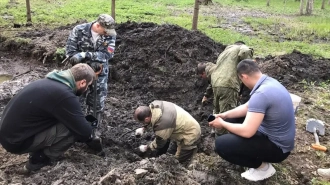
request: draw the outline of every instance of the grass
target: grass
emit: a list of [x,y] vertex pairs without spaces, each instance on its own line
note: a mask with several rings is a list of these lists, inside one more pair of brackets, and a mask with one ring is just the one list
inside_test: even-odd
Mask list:
[[[214,6],[241,7],[254,11],[264,11],[273,15],[264,18],[252,17],[244,17],[243,20],[253,28],[259,34],[255,36],[248,36],[231,30],[219,28],[219,19],[211,15],[204,14],[200,14],[198,26],[199,30],[206,34],[213,39],[224,44],[230,44],[238,40],[243,40],[249,45],[253,47],[257,56],[275,55],[279,55],[292,52],[293,49],[297,49],[305,53],[318,57],[323,57],[330,58],[330,45],[321,40],[330,37],[330,10],[329,4],[326,10],[320,10],[320,1],[316,1],[314,10],[315,16],[295,16],[299,10],[299,3],[293,0],[287,1],[285,5],[280,1],[271,0],[271,7],[266,7],[266,1],[262,0],[213,0]],[[192,14],[194,2],[193,0],[126,0],[124,1],[116,1],[116,21],[120,23],[128,21],[144,22],[148,22],[176,24],[187,29],[191,29]],[[74,23],[78,20],[85,20],[90,21],[95,20],[100,13],[110,13],[111,7],[111,1],[107,0],[87,0],[83,1],[77,0],[30,0],[32,15],[32,21],[35,26],[47,26],[54,27],[70,23]],[[13,23],[25,24],[26,20],[26,15],[25,0],[14,0],[16,3],[9,3],[10,0],[0,0],[0,25],[8,30]],[[275,29],[279,34],[275,36],[270,35],[269,32],[274,32]],[[200,8],[205,9],[205,5]],[[280,16],[277,14],[285,14]],[[3,16],[7,16],[7,20]],[[313,41],[317,38],[317,42]]]
[[[230,6],[243,7],[256,10],[267,12],[274,14],[285,14],[287,15],[298,14],[300,10],[300,1],[290,0],[271,0],[270,3],[270,7],[266,6],[266,0],[262,1],[263,0],[212,0],[225,6]],[[321,1],[314,1],[314,8],[313,13],[314,15],[330,17],[329,12],[330,7],[327,4],[325,10],[321,10],[321,2],[323,1],[319,0]]]

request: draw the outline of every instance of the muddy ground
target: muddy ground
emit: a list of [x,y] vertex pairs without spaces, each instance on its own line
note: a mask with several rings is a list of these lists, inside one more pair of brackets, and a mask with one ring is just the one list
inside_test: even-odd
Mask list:
[[[106,102],[105,118],[100,129],[105,147],[105,157],[97,156],[83,144],[76,144],[53,166],[43,168],[40,172],[27,175],[22,174],[21,170],[27,159],[25,155],[20,156],[9,154],[0,147],[0,184],[96,184],[100,181],[104,184],[253,184],[239,177],[244,168],[230,164],[219,157],[213,152],[213,144],[214,138],[209,137],[209,129],[205,119],[212,111],[211,100],[205,107],[200,104],[207,82],[196,77],[195,70],[198,62],[215,61],[225,47],[221,43],[217,43],[198,31],[189,31],[174,25],[158,25],[151,23],[139,23],[129,22],[118,25],[115,56],[111,63],[111,74],[109,82],[109,90]],[[181,166],[172,156],[166,155],[156,158],[145,158],[135,150],[138,145],[147,143],[153,139],[152,131],[139,138],[135,138],[133,130],[141,126],[133,120],[133,111],[140,105],[146,105],[156,99],[171,101],[181,106],[200,122],[202,129],[202,142],[193,165],[186,168]],[[68,25],[52,30],[39,30],[35,27],[33,31],[17,33],[16,37],[27,39],[30,42],[22,42],[0,36],[0,74],[12,75],[9,81],[0,84],[0,116],[7,102],[22,88],[30,82],[43,77],[54,69],[62,69],[67,68],[60,62],[63,57],[55,54],[57,48],[64,47],[67,36],[73,25]],[[310,83],[317,85],[330,79],[329,69],[330,65],[329,59],[314,59],[310,56],[302,54],[298,50],[290,54],[274,57],[270,56],[257,61],[263,72],[277,79],[292,92],[305,98],[304,92]],[[303,101],[300,107],[300,112],[297,116],[297,127],[296,148],[288,159],[282,163],[274,165],[278,172],[271,178],[256,184],[310,184],[317,175],[314,172],[317,167],[330,165],[325,154],[317,153],[309,148],[313,137],[305,132],[303,126],[306,115],[305,111],[312,104],[306,96],[307,101]],[[329,122],[330,118],[327,110],[318,110],[323,116],[325,122]],[[321,142],[327,145],[330,143],[326,137],[321,137]]]

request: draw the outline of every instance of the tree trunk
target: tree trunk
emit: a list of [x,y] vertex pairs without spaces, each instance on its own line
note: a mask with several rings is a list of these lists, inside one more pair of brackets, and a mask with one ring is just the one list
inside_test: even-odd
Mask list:
[[198,17],[199,11],[199,0],[195,0],[194,10],[193,17],[192,30],[197,30]]
[[330,0],[329,0],[328,5],[330,5]]
[[306,15],[311,15],[313,11],[313,6],[314,0],[307,0],[306,11]]
[[304,10],[305,0],[300,0],[300,15],[304,15]]
[[270,6],[270,0],[267,0],[267,4],[265,5]]
[[[322,0],[322,4],[321,9],[325,9],[325,4],[326,0]],[[329,2],[330,2],[330,1],[329,0]]]
[[115,0],[112,0],[111,9],[111,15],[115,21]]
[[27,14],[27,22],[30,23],[32,22],[31,15],[30,4],[30,0],[26,0],[26,4]]

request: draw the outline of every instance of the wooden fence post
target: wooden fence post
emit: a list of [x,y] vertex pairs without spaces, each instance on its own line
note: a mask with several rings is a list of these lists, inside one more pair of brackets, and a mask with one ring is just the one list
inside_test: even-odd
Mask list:
[[195,0],[194,10],[193,15],[192,30],[197,30],[198,17],[199,11],[199,0]]
[[112,0],[111,9],[111,15],[115,21],[115,0]]

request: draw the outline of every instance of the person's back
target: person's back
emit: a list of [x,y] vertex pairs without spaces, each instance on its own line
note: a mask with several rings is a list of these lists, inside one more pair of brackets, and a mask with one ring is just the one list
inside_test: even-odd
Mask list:
[[[33,140],[33,136],[38,133],[59,122],[59,120],[63,120],[64,123],[68,123],[80,116],[82,121],[86,120],[80,109],[78,98],[72,93],[72,89],[66,85],[50,79],[42,79],[31,83],[24,88],[16,95],[9,102],[4,110],[0,124],[0,140],[3,146],[9,151],[25,150]],[[69,106],[77,106],[72,110],[76,110],[76,112],[71,112],[72,117],[59,117],[66,115],[64,110],[59,110],[59,108],[63,108],[62,103],[64,103]],[[82,130],[81,135],[88,138],[90,134],[89,125],[86,130]],[[76,101],[76,104],[69,103]]]
[[189,113],[179,106],[178,106],[174,104],[177,114],[176,124],[176,128],[172,134],[172,136],[171,137],[177,140],[177,141],[181,139],[185,145],[190,145],[194,143],[200,137],[201,133],[201,129],[199,124]]
[[236,68],[237,64],[242,60],[247,58],[251,58],[253,57],[253,53],[252,49],[243,44],[237,45],[239,44],[235,44],[233,45],[227,46],[226,48],[219,56],[216,63],[216,69],[215,69],[213,74],[212,75],[214,83],[213,81],[212,86],[215,87],[221,87],[232,88],[238,92],[239,90],[240,85],[240,81],[237,75]]
[[[157,155],[161,155],[167,152],[176,156],[181,163],[189,163],[197,150],[197,143],[201,135],[201,131],[199,123],[186,111],[182,108],[173,103],[165,101],[155,100],[148,106],[141,106],[137,108],[134,114],[134,118],[139,121],[145,124],[144,128],[140,128],[136,130],[136,134],[142,134],[144,129],[150,124],[156,136],[154,141],[147,145],[140,145],[139,150],[144,153],[147,149],[150,149],[157,152]],[[172,139],[172,145],[169,144]]]
[[[270,77],[264,76],[265,78],[260,87],[253,92],[250,101],[249,100],[249,111],[258,112],[264,113],[265,115],[262,123],[258,129],[260,132],[268,136],[268,138],[282,149],[284,153],[292,150],[294,146],[295,126],[295,122],[294,111],[292,105],[292,101],[289,93],[284,86],[274,79]],[[254,107],[255,104],[264,104],[264,110],[257,110],[250,107]]]
[[[175,122],[173,130],[170,134],[169,132],[168,138],[178,141],[183,140],[183,142],[187,145],[191,144],[198,139],[201,133],[201,131],[199,123],[187,112],[182,108],[173,103],[165,101],[159,101],[157,100],[151,103],[154,105],[160,105],[161,112],[154,108],[150,110],[152,110],[153,120],[157,120],[156,121],[152,121],[153,127],[154,128],[158,128],[154,131],[163,132],[167,132],[165,128],[170,128],[172,127],[169,121],[167,120],[171,120],[173,119],[169,119],[168,112],[172,112],[174,111],[176,112],[171,114],[176,116],[172,118],[174,118],[173,121]],[[159,126],[165,129],[158,130]],[[171,110],[165,110],[167,109],[173,109]]]

